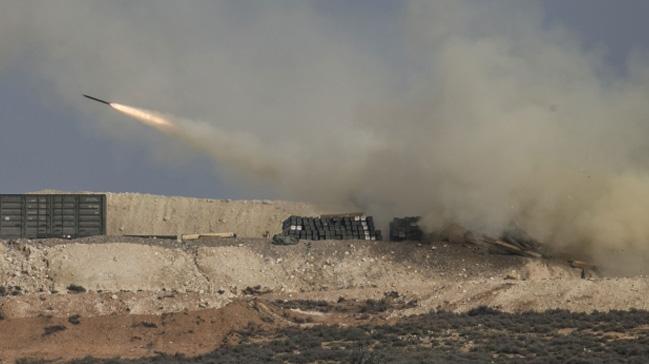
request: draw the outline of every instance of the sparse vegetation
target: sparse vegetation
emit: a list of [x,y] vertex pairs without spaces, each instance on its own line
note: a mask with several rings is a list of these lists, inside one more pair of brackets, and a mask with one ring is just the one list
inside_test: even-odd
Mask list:
[[530,363],[565,362],[577,363],[646,362],[649,358],[649,312],[633,310],[629,311],[594,312],[589,314],[555,310],[542,313],[531,312],[516,314],[505,313],[485,307],[480,307],[463,314],[440,312],[406,318],[394,325],[364,325],[356,327],[318,326],[306,329],[290,328],[274,332],[263,331],[251,325],[236,333],[241,340],[239,345],[223,347],[209,354],[194,358],[179,356],[159,356],[155,358],[130,361],[82,359],[74,363],[170,363],[192,362],[199,363],[360,363],[468,363],[491,362],[517,363],[523,361]]
[[21,286],[0,286],[0,297],[11,296],[18,296],[23,294],[24,293]]
[[383,298],[378,300],[370,299],[361,301],[353,300],[347,300],[341,297],[336,304],[321,300],[293,300],[289,301],[283,300],[278,300],[274,302],[277,306],[287,309],[299,309],[307,311],[314,311],[326,313],[332,312],[343,313],[350,313],[373,314],[385,312],[392,309],[401,309],[416,306],[416,301],[408,301],[389,298]]
[[145,321],[141,321],[141,322],[134,324],[133,327],[152,328],[156,328],[159,326],[156,324],[151,322]]
[[44,328],[44,331],[42,336],[48,336],[56,333],[62,331],[66,330],[66,327],[62,325],[51,325],[53,326],[48,326]]

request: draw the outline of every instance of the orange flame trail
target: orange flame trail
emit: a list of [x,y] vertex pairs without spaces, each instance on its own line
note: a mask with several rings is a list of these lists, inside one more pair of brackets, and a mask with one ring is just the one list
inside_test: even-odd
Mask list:
[[151,112],[148,112],[144,110],[116,103],[110,103],[109,105],[113,108],[123,113],[132,117],[146,125],[160,130],[169,132],[175,130],[175,125],[168,120],[161,116]]

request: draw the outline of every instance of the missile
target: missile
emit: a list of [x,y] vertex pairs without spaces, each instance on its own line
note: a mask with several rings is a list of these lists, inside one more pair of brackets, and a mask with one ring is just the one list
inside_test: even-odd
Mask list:
[[110,102],[94,97],[90,96],[86,94],[82,94],[83,96],[87,98],[98,102],[103,103],[107,105],[110,105]]

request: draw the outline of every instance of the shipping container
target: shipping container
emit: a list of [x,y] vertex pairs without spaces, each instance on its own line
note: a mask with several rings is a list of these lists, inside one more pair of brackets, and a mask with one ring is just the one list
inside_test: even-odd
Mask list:
[[106,195],[100,194],[27,194],[25,195],[0,195],[0,238],[5,239],[28,238],[32,239],[41,238],[72,237],[71,238],[106,234]]

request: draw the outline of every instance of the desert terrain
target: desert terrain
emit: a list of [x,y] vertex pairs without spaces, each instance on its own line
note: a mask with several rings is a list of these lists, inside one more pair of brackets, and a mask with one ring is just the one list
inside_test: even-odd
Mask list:
[[[534,258],[490,253],[470,244],[445,241],[401,242],[344,240],[299,241],[297,245],[273,245],[270,237],[279,231],[282,220],[291,215],[314,216],[324,210],[308,204],[272,201],[226,201],[130,194],[108,194],[108,236],[73,239],[52,239],[0,241],[0,362],[78,361],[171,362],[482,362],[555,361],[586,360],[596,354],[605,362],[642,360],[648,354],[645,343],[649,342],[649,279],[644,276],[615,276],[573,268],[564,258]],[[237,238],[202,238],[190,241],[156,238],[152,235],[236,231]]]

